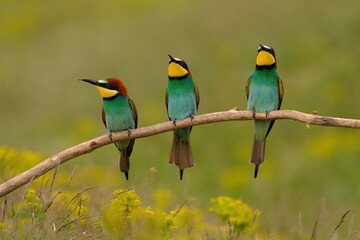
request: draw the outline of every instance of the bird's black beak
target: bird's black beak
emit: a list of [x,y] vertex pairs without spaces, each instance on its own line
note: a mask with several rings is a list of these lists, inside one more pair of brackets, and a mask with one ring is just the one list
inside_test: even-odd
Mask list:
[[168,55],[170,59],[170,62],[176,62],[176,59],[169,54]]
[[264,46],[261,42],[259,45],[261,49],[264,49]]
[[90,83],[91,84],[97,86],[101,86],[101,85],[98,81],[91,79],[79,79],[79,80]]

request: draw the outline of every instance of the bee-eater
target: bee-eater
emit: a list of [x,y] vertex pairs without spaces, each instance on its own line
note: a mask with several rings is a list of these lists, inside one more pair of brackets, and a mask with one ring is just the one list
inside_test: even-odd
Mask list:
[[[173,124],[176,125],[176,120],[184,119],[189,117],[193,118],[197,113],[199,102],[199,93],[197,85],[193,82],[192,76],[185,61],[172,57],[169,53],[168,81],[165,98],[165,100],[168,116],[170,121],[173,121]],[[190,134],[192,127],[188,127],[181,129],[173,130],[173,139],[170,156],[168,162],[170,164],[174,164],[178,166],[180,171],[180,179],[182,179],[184,169],[193,167],[195,166],[190,145]]]
[[[127,94],[127,90],[124,84],[120,79],[114,78],[110,78],[103,80],[79,79],[94,85],[98,89],[103,100],[102,117],[103,122],[108,131],[109,137],[112,138],[112,132],[127,130],[130,136],[131,130],[137,128],[138,116],[136,107],[132,99]],[[125,141],[115,142],[116,146],[120,152],[119,165],[121,173],[123,171],[128,181],[128,174],[130,166],[129,158],[133,149],[135,139]]]
[[[249,78],[246,87],[247,101],[248,99],[247,110],[253,111],[253,116],[255,119],[256,112],[266,112],[267,115],[271,111],[280,109],[281,104],[284,92],[282,81],[279,76],[276,70],[277,68],[277,64],[274,50],[270,47],[260,44],[257,55],[256,62],[256,66],[254,71]],[[274,120],[254,120],[255,129],[255,133],[252,151],[249,162],[255,164],[255,169],[254,176],[256,179],[257,176],[259,165],[265,161],[265,145],[266,139],[274,123]]]

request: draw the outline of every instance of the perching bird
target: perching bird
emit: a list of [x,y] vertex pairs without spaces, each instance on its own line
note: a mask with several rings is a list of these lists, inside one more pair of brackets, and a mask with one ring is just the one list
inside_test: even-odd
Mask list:
[[[260,44],[257,55],[256,62],[256,66],[254,71],[249,77],[246,88],[246,92],[248,101],[247,106],[247,110],[253,111],[253,115],[255,119],[256,112],[266,112],[267,114],[271,111],[280,109],[281,104],[284,92],[282,81],[279,76],[276,70],[277,66],[274,50],[270,47]],[[259,165],[265,161],[265,145],[266,139],[274,123],[274,120],[254,120],[255,129],[255,133],[252,151],[249,162],[255,164],[255,169],[254,176],[256,179],[257,176]]]
[[[102,117],[103,122],[108,131],[110,139],[112,136],[112,132],[116,132],[126,130],[131,134],[131,129],[137,128],[138,116],[136,107],[132,99],[127,94],[127,90],[124,84],[120,79],[114,78],[110,78],[103,80],[79,79],[94,85],[98,89],[103,100]],[[134,139],[114,143],[120,152],[119,165],[121,173],[123,171],[128,181],[128,174],[130,166],[129,158],[132,152],[135,140]]]
[[[169,120],[173,121],[173,124],[176,125],[176,120],[184,119],[189,117],[193,118],[197,113],[199,102],[199,93],[197,85],[194,82],[191,74],[186,63],[183,60],[172,57],[169,53],[170,60],[168,70],[168,82],[166,92],[165,101]],[[190,134],[192,127],[186,127],[186,128],[174,130],[173,139],[170,156],[168,162],[170,164],[174,164],[178,166],[180,171],[180,179],[182,179],[184,169],[193,167],[195,166],[190,145]]]

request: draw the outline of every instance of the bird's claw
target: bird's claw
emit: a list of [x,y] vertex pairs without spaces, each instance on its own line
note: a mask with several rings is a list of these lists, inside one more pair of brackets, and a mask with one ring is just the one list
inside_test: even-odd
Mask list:
[[175,127],[176,125],[176,120],[175,118],[172,122]]
[[268,117],[270,112],[271,111],[266,111],[265,114],[266,112],[266,117]]
[[256,112],[254,108],[252,111],[252,116],[255,120],[256,116]]
[[128,136],[130,136],[132,131],[132,129],[130,128],[126,131],[128,132]]
[[110,132],[109,131],[108,135],[111,141],[112,139],[113,141],[112,137],[112,133]]
[[194,118],[194,114],[191,114],[190,117],[190,118],[192,122]]

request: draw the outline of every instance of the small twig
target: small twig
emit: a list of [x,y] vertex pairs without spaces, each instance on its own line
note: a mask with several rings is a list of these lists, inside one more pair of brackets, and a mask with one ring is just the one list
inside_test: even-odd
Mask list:
[[81,216],[83,217],[78,217],[67,223],[59,227],[60,228],[56,231],[59,232],[60,232],[62,228],[63,228],[76,222],[80,220],[87,219],[89,219],[94,216],[85,216],[87,217]]
[[[42,192],[44,192],[48,183],[50,179],[51,178],[47,178],[47,179],[42,190]],[[49,195],[50,197],[50,194]]]
[[51,195],[52,190],[54,182],[55,182],[55,178],[59,167],[60,165],[60,164],[59,162],[56,166],[53,176],[52,181],[50,187],[49,194]]
[[69,202],[69,203],[76,199],[78,197],[83,193],[88,190],[94,188],[94,186],[89,186],[91,187],[87,187],[81,191],[76,194]]
[[[70,200],[68,204],[69,204],[70,207],[70,203],[76,199],[78,197],[84,192],[94,187],[92,186],[93,187],[88,187],[78,193]],[[72,213],[78,206],[79,205],[75,205],[68,213],[59,224],[62,224]],[[63,209],[64,204],[62,207]],[[60,228],[59,229],[60,231]]]
[[52,197],[51,198],[49,201],[50,202],[47,202],[44,208],[45,213],[50,207],[58,195],[59,194],[63,192],[59,191]]
[[79,200],[79,204],[78,207],[79,205],[78,216],[81,217],[81,208],[82,204],[82,200],[81,197]]
[[[217,112],[199,115],[196,116],[192,119],[188,118],[176,121],[176,126],[170,121],[165,122],[141,128],[133,129],[130,136],[129,136],[127,131],[115,132],[112,133],[112,138],[111,140],[107,134],[82,143],[67,149],[48,158],[34,167],[16,176],[0,185],[0,197],[4,196],[29,182],[31,179],[35,179],[61,164],[74,158],[91,152],[96,149],[102,147],[111,143],[133,139],[147,137],[170,131],[187,127],[218,122],[229,121],[253,120],[252,111],[237,111],[235,108],[229,111]],[[360,129],[360,120],[356,119],[337,118],[333,117],[317,116],[312,114],[308,114],[292,110],[281,110],[277,111],[272,111],[268,114],[264,113],[256,113],[256,120],[290,119],[308,124]]]
[[333,235],[344,221],[344,220],[346,216],[350,211],[349,209],[346,213],[345,211],[345,213],[341,218],[340,222],[338,224],[335,228],[334,230],[329,237],[330,240]]
[[188,200],[184,200],[183,202],[176,212],[172,217],[172,219],[174,219],[183,207],[186,203],[187,201]]
[[4,207],[2,217],[2,222],[5,222],[5,219],[7,207],[7,200],[5,196],[4,201]]
[[67,192],[68,189],[71,181],[78,166],[76,165],[73,170],[70,177],[66,186],[65,192]]
[[315,240],[316,239],[316,235],[318,234],[316,234],[317,228],[318,220],[316,220],[312,233],[311,240]]
[[259,214],[259,212],[260,212],[257,208],[254,213],[251,226],[253,226],[255,223],[256,219]]

